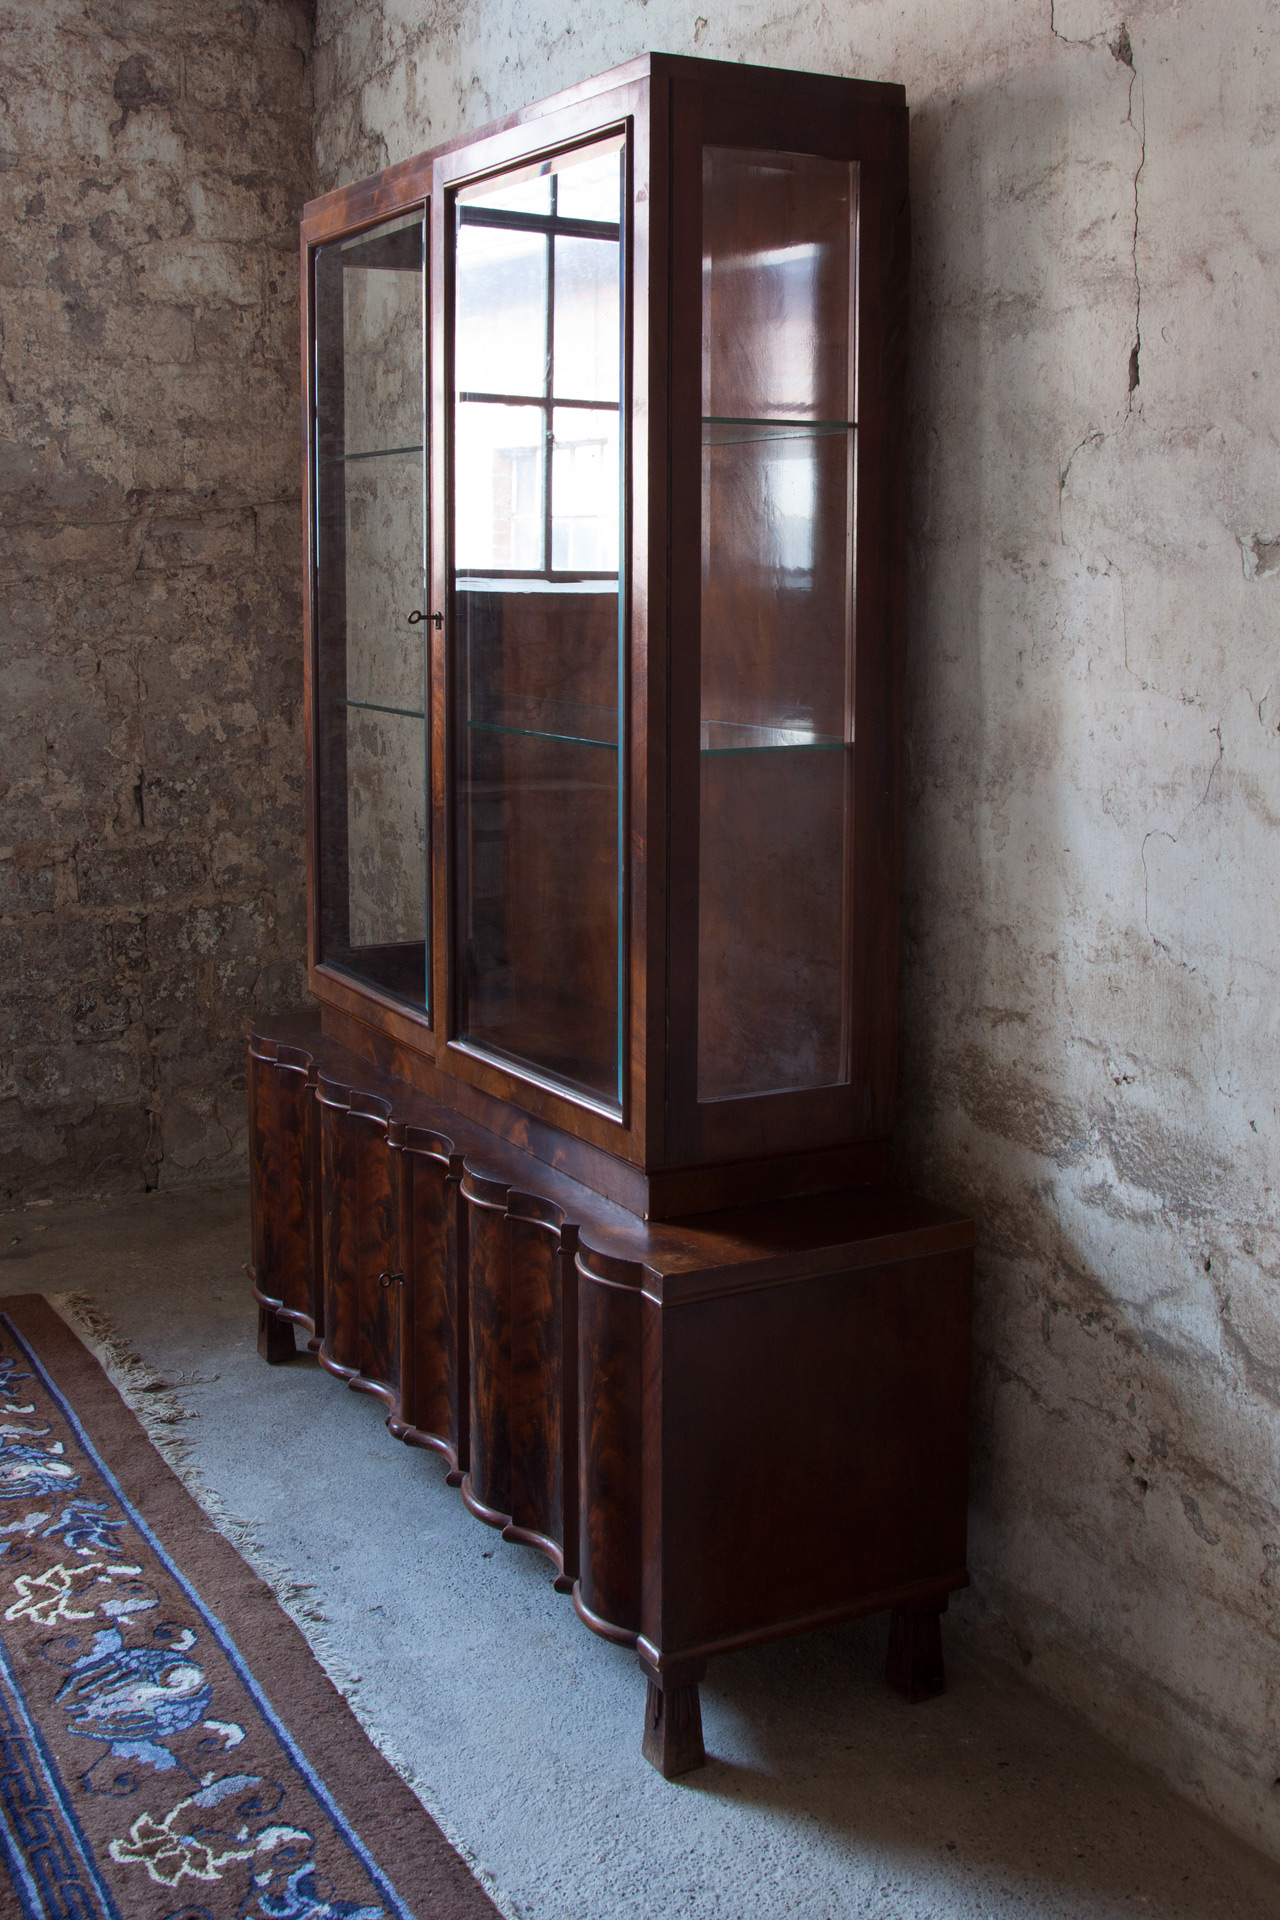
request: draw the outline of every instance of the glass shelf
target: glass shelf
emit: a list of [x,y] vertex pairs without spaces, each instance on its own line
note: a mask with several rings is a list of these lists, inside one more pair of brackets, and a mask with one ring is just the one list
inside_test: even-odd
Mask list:
[[354,699],[338,699],[331,702],[335,707],[340,708],[383,713],[422,720],[426,718],[424,710],[412,709]]
[[700,751],[704,757],[711,756],[788,752],[839,751],[848,743],[836,736],[820,735],[802,726],[772,727],[704,720],[701,729]]
[[391,447],[349,452],[339,455],[326,456],[320,463],[326,467],[346,464],[351,462],[385,458],[409,454],[422,454],[425,450],[425,445],[420,443]]
[[704,445],[728,445],[777,440],[807,440],[840,436],[852,430],[855,423],[843,420],[817,420],[704,416],[702,420]]
[[617,741],[606,741],[580,736],[538,729],[525,728],[498,723],[471,720],[468,724],[469,728],[476,731],[512,735],[604,749],[613,752],[617,751]]
[[526,697],[505,703],[500,707],[468,717],[468,728],[475,731],[542,739],[617,751],[617,709],[587,704]]

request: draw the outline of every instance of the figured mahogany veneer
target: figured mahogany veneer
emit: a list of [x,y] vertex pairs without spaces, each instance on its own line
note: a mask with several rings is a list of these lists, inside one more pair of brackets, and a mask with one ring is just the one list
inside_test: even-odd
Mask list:
[[964,1586],[973,1224],[905,1192],[875,1187],[701,1215],[672,1225],[645,1221],[348,1051],[305,1020],[279,1021],[249,1036],[254,1288],[265,1359],[286,1358],[299,1326],[327,1370],[384,1402],[393,1435],[441,1453],[470,1510],[512,1540],[538,1547],[589,1628],[637,1650],[649,1684],[642,1751],[669,1776],[703,1760],[697,1685],[712,1655],[856,1615],[893,1609],[889,1680],[912,1700],[943,1686],[937,1618],[949,1592]]

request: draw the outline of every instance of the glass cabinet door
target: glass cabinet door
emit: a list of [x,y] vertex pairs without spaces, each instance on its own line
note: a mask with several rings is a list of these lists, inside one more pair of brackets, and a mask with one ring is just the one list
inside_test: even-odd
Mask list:
[[424,211],[420,209],[350,238],[319,246],[314,255],[315,344],[313,441],[315,521],[316,736],[319,960],[420,1009],[428,1005],[427,701],[425,291]]
[[698,1099],[707,1101],[833,1085],[849,1078],[848,882],[852,751],[855,165],[814,156],[709,146],[703,151],[701,720],[699,862]]
[[459,190],[453,206],[451,675],[454,783],[455,1027],[461,1043],[611,1112],[620,1104],[620,730],[623,722],[620,572],[622,504],[623,142],[618,135]]

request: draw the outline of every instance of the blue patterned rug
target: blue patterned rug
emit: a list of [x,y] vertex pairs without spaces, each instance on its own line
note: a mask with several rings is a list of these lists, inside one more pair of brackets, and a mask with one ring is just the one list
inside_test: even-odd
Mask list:
[[11,1882],[1,1910],[32,1920],[445,1920],[495,1920],[496,1909],[405,1784],[371,1745],[268,1589],[218,1534],[160,1457],[97,1363],[40,1295],[7,1300],[0,1315],[0,1856]]

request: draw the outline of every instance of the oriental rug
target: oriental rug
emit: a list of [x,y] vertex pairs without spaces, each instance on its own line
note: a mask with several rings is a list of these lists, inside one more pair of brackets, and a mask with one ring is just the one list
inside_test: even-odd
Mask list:
[[151,1444],[102,1369],[42,1296],[0,1300],[0,1866],[0,1913],[28,1920],[495,1920],[497,1909],[405,1783],[372,1745],[271,1592],[218,1532]]

